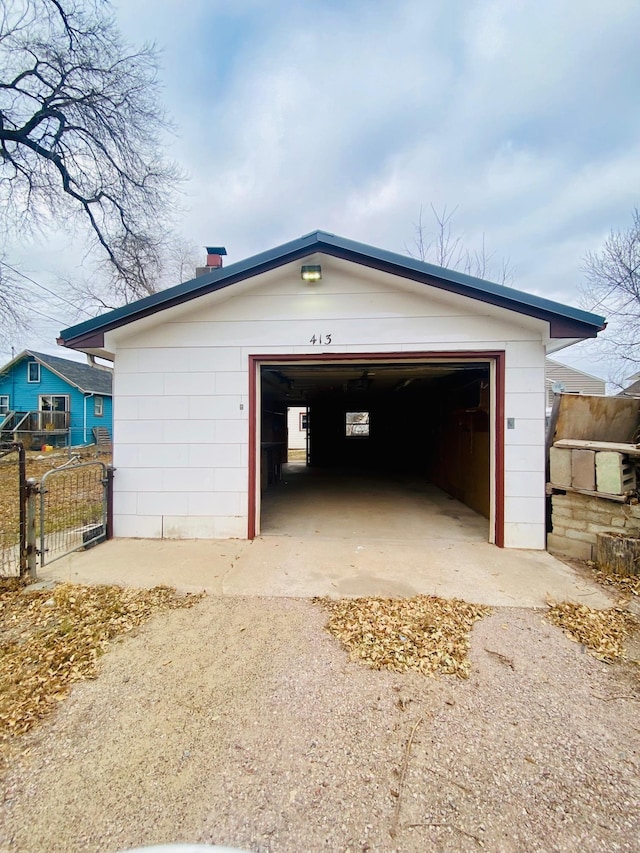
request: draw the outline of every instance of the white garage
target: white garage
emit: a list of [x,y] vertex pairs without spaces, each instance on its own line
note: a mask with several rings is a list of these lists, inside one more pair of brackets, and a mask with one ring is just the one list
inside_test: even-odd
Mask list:
[[[228,267],[219,266],[223,250],[209,250],[209,264],[195,279],[63,331],[58,343],[114,362],[114,532],[117,537],[176,538],[252,538],[264,531],[265,509],[287,470],[287,413],[293,406],[304,410],[308,441],[304,474],[321,471],[323,484],[339,477],[342,491],[363,476],[383,489],[386,477],[398,488],[423,482],[433,493],[452,497],[485,523],[485,539],[501,547],[545,548],[545,356],[579,340],[595,336],[605,325],[600,316],[322,232],[316,232]],[[305,488],[313,489],[314,477],[307,477]]]

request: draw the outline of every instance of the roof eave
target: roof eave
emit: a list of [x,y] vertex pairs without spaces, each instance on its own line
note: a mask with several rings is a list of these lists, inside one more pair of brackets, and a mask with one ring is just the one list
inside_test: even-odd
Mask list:
[[63,330],[58,340],[59,345],[75,349],[104,347],[104,333],[137,320],[246,280],[317,252],[326,254],[472,298],[548,322],[552,338],[578,337],[582,339],[596,336],[605,326],[604,318],[584,312],[538,297],[438,267],[321,232],[316,232],[226,268],[222,268],[120,308],[94,319]]

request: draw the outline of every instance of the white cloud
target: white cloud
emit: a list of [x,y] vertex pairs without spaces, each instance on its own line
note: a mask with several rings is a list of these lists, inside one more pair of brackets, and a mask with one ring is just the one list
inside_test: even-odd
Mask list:
[[640,175],[640,116],[636,108],[640,63],[636,42],[640,24],[640,5],[634,0],[605,4],[598,0],[479,0],[459,4],[448,1],[400,0],[392,5],[358,0],[304,2],[240,0],[232,6],[221,0],[143,2],[132,0],[121,4],[117,15],[129,41],[155,40],[164,46],[163,82],[168,106],[179,126],[172,152],[192,176],[185,197],[184,235],[200,244],[225,243],[232,261],[319,228],[401,252],[411,241],[420,206],[459,206],[455,222],[473,247],[482,241],[499,257],[508,256],[516,271],[516,286],[576,304],[581,258],[613,227],[624,227],[636,202]]

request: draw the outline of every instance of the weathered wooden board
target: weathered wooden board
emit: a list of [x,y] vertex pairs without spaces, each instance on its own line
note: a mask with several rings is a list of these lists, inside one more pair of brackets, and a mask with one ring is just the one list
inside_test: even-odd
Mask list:
[[640,422],[640,400],[636,398],[594,396],[563,394],[560,401],[553,442],[563,439],[631,443]]
[[631,443],[569,439],[560,439],[554,442],[554,447],[564,449],[584,449],[596,451],[609,451],[634,456],[640,457],[640,446]]
[[625,576],[634,576],[640,574],[640,537],[619,533],[598,533],[596,537],[596,563],[604,573]]

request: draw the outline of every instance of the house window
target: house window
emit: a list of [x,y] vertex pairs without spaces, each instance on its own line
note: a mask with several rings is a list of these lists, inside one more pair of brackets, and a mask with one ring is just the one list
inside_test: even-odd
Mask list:
[[308,428],[308,413],[299,413],[299,431],[306,431]]
[[40,395],[40,411],[66,412],[69,408],[69,397],[66,395]]
[[0,395],[0,416],[5,415],[9,412],[9,395]]
[[66,430],[69,426],[69,397],[66,395],[40,395],[39,400],[39,412],[37,418],[37,430]]
[[40,363],[32,361],[27,363],[28,371],[27,381],[30,383],[40,383]]
[[103,397],[99,396],[94,396],[94,415],[97,417],[102,417],[104,413]]
[[369,437],[370,430],[369,411],[364,412],[346,412],[345,427],[347,437]]

